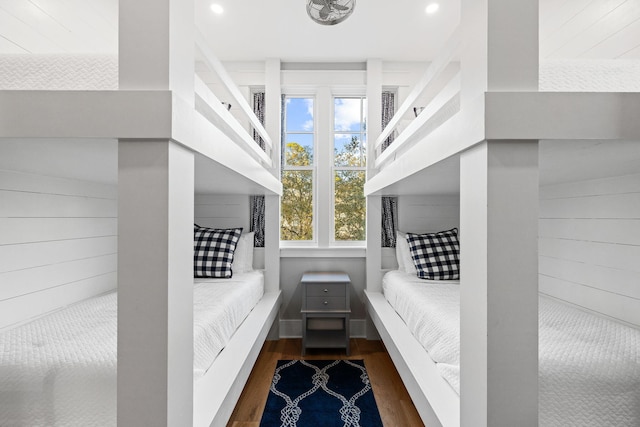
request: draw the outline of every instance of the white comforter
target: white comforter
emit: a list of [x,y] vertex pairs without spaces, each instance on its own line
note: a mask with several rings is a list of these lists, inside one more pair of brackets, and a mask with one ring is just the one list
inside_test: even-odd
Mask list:
[[[539,333],[539,426],[640,426],[640,331],[546,298],[540,298]],[[393,271],[386,274],[383,280],[383,288],[385,296],[432,358],[443,376],[459,394],[460,356],[459,287],[458,282],[426,281],[399,271]]]
[[[72,426],[116,426],[117,310],[117,293],[110,293],[66,308],[6,332],[0,335],[0,427]],[[264,287],[262,272],[255,271],[236,275],[231,279],[196,279],[194,286],[194,379],[201,378],[237,328],[262,296]]]

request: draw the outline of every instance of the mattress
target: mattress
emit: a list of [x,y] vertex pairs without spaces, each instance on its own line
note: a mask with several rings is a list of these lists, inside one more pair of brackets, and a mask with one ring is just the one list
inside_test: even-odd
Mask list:
[[[539,318],[539,426],[640,426],[640,330],[633,328],[541,296]],[[383,277],[383,291],[387,299],[431,357],[440,373],[459,395],[460,359],[459,283],[426,281],[400,271],[391,271]]]
[[[26,324],[0,334],[0,426],[16,427],[59,426],[116,426],[117,330],[117,296],[114,292],[72,305]],[[235,331],[262,296],[264,288],[262,271],[253,271],[236,275],[231,279],[196,279],[194,283],[194,380],[201,378],[230,339]]]
[[0,90],[118,90],[118,57],[114,55],[82,55],[60,54],[56,55],[44,54],[16,54],[12,55],[0,55]]
[[539,71],[539,90],[549,92],[640,92],[640,61],[619,59],[608,60],[600,59],[548,59],[540,62]]

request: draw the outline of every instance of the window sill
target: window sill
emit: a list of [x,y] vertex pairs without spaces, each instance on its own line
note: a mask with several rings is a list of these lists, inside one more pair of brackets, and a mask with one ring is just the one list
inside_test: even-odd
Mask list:
[[313,247],[280,247],[280,254],[281,258],[362,258],[366,257],[366,247],[362,246],[356,247],[329,247],[325,248]]

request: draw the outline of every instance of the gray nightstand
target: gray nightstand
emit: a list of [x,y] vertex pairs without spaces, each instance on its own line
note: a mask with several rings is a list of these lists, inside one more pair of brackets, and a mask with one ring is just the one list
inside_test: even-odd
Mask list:
[[302,292],[302,327],[303,331],[302,354],[305,355],[307,348],[345,348],[348,356],[350,354],[349,335],[350,307],[349,294],[350,278],[346,273],[336,272],[309,272],[304,274],[301,280]]

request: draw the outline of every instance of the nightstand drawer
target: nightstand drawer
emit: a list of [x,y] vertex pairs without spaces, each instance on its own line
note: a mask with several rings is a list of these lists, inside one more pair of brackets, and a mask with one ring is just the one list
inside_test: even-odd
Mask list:
[[323,297],[309,296],[306,300],[306,310],[321,310],[325,311],[336,310],[347,310],[345,297]]
[[344,297],[346,294],[346,288],[345,284],[325,284],[319,283],[317,284],[306,284],[306,290],[307,296],[311,296],[313,297],[317,296],[328,297]]

